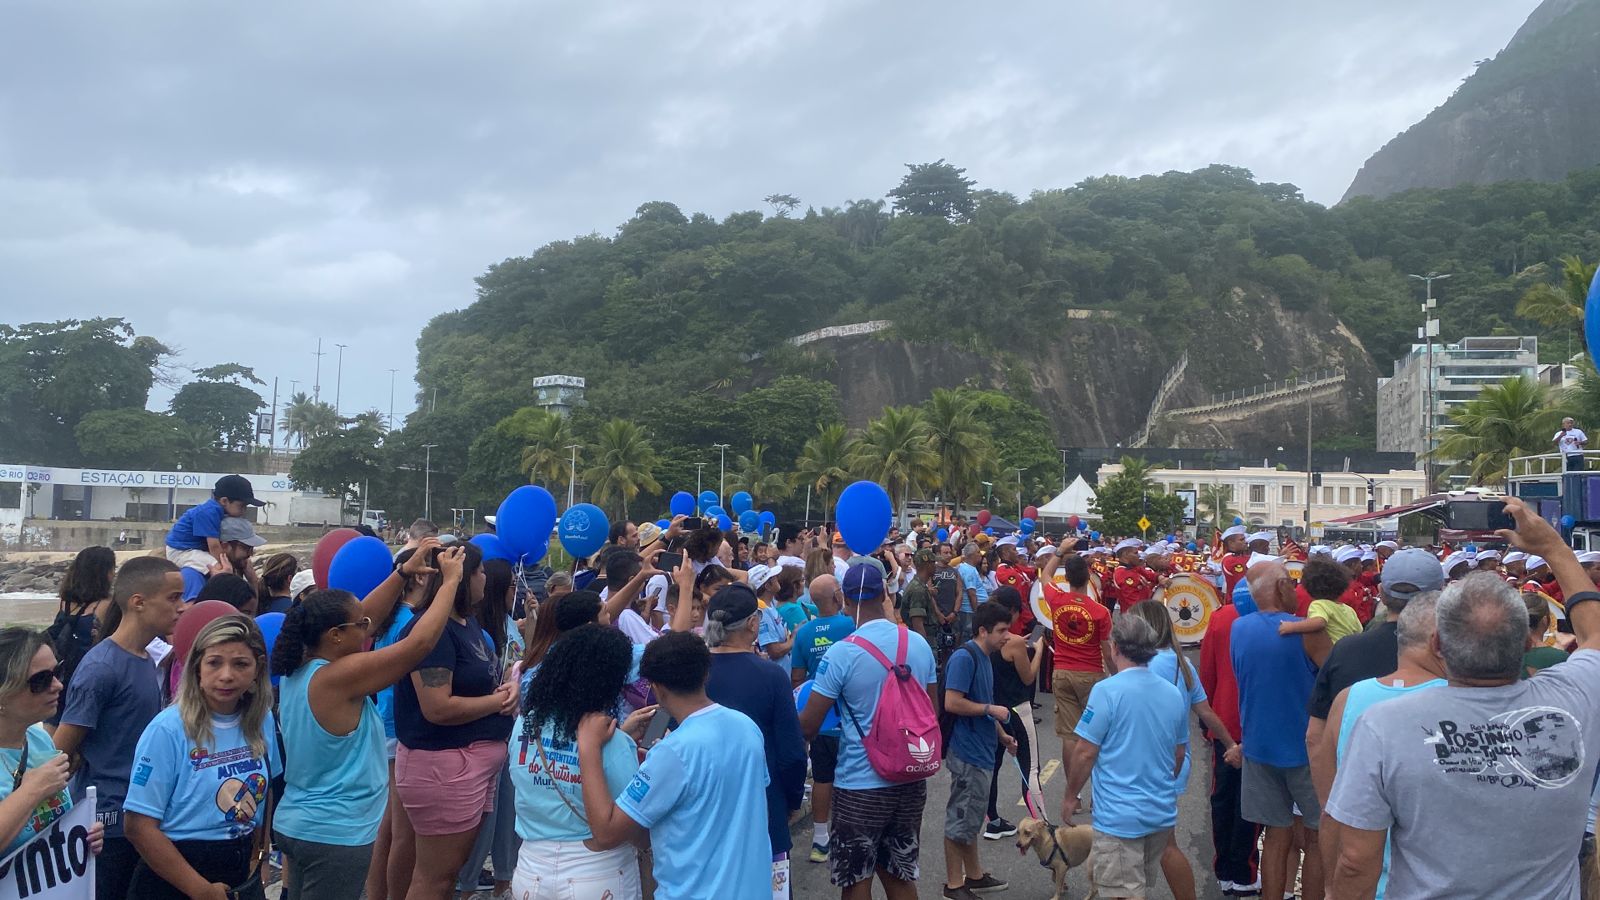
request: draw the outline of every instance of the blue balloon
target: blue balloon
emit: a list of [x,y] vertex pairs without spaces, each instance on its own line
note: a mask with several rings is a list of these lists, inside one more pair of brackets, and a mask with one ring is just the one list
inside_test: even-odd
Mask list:
[[757,533],[761,530],[762,524],[760,514],[751,509],[747,509],[739,514],[739,526],[741,531],[747,533]]
[[847,546],[857,554],[865,556],[877,550],[887,536],[893,521],[893,510],[889,496],[881,485],[870,481],[859,481],[847,486],[840,495],[835,508],[835,517],[839,533]]
[[983,528],[983,533],[987,535],[993,536],[995,534],[995,530],[991,527]]
[[520,564],[527,566],[533,566],[539,564],[548,554],[548,540],[541,543],[532,550],[522,555],[519,560]]
[[942,543],[949,539],[949,534],[948,530],[944,528],[939,528],[935,535],[938,541]]
[[1560,520],[1561,527],[1565,530],[1570,530],[1575,526],[1576,520],[1572,515],[1563,515]]
[[704,515],[708,518],[719,518],[727,516],[726,510],[719,506],[714,505],[705,510]]
[[496,533],[483,533],[473,537],[470,542],[479,547],[483,554],[483,560],[489,560],[494,559],[508,561],[514,561],[517,556],[503,546],[504,545]]
[[699,496],[699,505],[704,515],[711,507],[719,506],[719,498],[715,492],[707,490],[702,492]]
[[1233,522],[1234,526],[1242,525],[1245,523],[1241,516],[1235,516]]
[[666,519],[656,521],[656,525],[664,531],[670,527],[670,521]]
[[753,508],[753,498],[747,491],[739,491],[730,498],[730,505],[734,514],[742,516],[744,512]]
[[1190,552],[1196,552],[1198,548],[1195,542],[1192,541],[1187,543],[1186,550]]
[[[276,641],[281,631],[282,625],[286,617],[284,613],[272,612],[258,616],[255,620],[257,626],[262,633],[268,658],[270,659]],[[278,685],[281,676],[272,675],[270,681],[274,686]]]
[[725,513],[716,515],[716,521],[719,529],[725,532],[731,531],[733,525],[733,521]]
[[341,547],[330,564],[328,577],[330,589],[347,591],[359,598],[364,598],[381,584],[394,569],[394,560],[389,547],[378,537],[362,536],[351,540]]
[[[797,712],[802,711],[809,701],[814,683],[814,680],[807,680],[794,690],[794,695]],[[830,708],[822,723],[821,731],[825,733],[840,727],[840,720],[837,705]]]
[[610,524],[604,512],[594,504],[582,503],[571,507],[561,516],[557,533],[562,547],[575,558],[588,557],[597,552],[606,542]]
[[669,510],[672,516],[694,516],[696,507],[696,498],[691,494],[685,491],[679,491],[672,496],[669,503]]
[[525,554],[538,545],[548,543],[550,533],[557,519],[555,498],[541,486],[524,485],[511,492],[502,502],[497,510],[496,531],[502,544],[513,556]]
[[758,515],[763,528],[770,528],[775,525],[776,519],[775,514],[770,511],[761,511]]
[[1600,365],[1600,270],[1591,283],[1585,306],[1584,325],[1586,343],[1592,364]]
[[1102,536],[1100,532],[1096,531],[1091,531],[1090,536],[1091,540],[1098,541],[1100,540]]

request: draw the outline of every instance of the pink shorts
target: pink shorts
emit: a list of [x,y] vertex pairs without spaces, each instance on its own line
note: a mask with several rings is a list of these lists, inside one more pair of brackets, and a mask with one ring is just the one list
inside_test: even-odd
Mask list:
[[433,751],[412,749],[400,744],[395,761],[396,790],[416,833],[425,836],[440,836],[458,834],[477,827],[484,815],[493,811],[500,771],[507,765],[507,746],[504,742],[480,741],[463,748]]

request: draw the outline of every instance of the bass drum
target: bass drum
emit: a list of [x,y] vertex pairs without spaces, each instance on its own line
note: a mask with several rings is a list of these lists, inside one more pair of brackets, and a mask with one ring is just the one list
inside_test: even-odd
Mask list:
[[[1037,581],[1033,586],[1029,599],[1030,605],[1036,619],[1049,627],[1053,627],[1051,612],[1044,600],[1043,581]],[[1097,602],[1101,602],[1101,581],[1098,575],[1090,573],[1086,593]],[[1067,579],[1059,567],[1052,577],[1052,584],[1063,590],[1068,590]]]
[[1202,577],[1191,573],[1182,573],[1171,576],[1166,585],[1158,587],[1151,598],[1167,606],[1177,640],[1186,647],[1197,646],[1203,638],[1211,616],[1221,605],[1217,589]]

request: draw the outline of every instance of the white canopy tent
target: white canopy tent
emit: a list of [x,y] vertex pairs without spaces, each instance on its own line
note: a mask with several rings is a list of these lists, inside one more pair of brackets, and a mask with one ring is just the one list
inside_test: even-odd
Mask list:
[[1055,520],[1064,520],[1073,514],[1085,519],[1091,515],[1090,508],[1095,498],[1095,492],[1080,474],[1065,490],[1047,503],[1040,507],[1038,511],[1041,518]]

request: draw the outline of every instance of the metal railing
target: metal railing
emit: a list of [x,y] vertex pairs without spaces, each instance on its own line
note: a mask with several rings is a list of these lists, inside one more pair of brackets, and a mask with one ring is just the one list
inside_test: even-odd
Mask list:
[[[1513,458],[1508,460],[1507,473],[1508,481],[1520,479],[1557,479],[1566,472],[1566,454],[1558,453],[1548,453]],[[1600,450],[1586,450],[1581,454],[1584,458],[1586,471],[1600,470]]]
[[1129,446],[1135,448],[1141,448],[1145,446],[1162,413],[1164,407],[1172,392],[1184,376],[1188,360],[1187,351],[1184,351],[1180,358],[1164,377],[1141,429],[1130,441]]
[[1318,386],[1320,382],[1342,380],[1345,373],[1344,368],[1336,367],[1309,374],[1303,377],[1285,379],[1222,394],[1213,394],[1207,405],[1224,404],[1265,394]]

